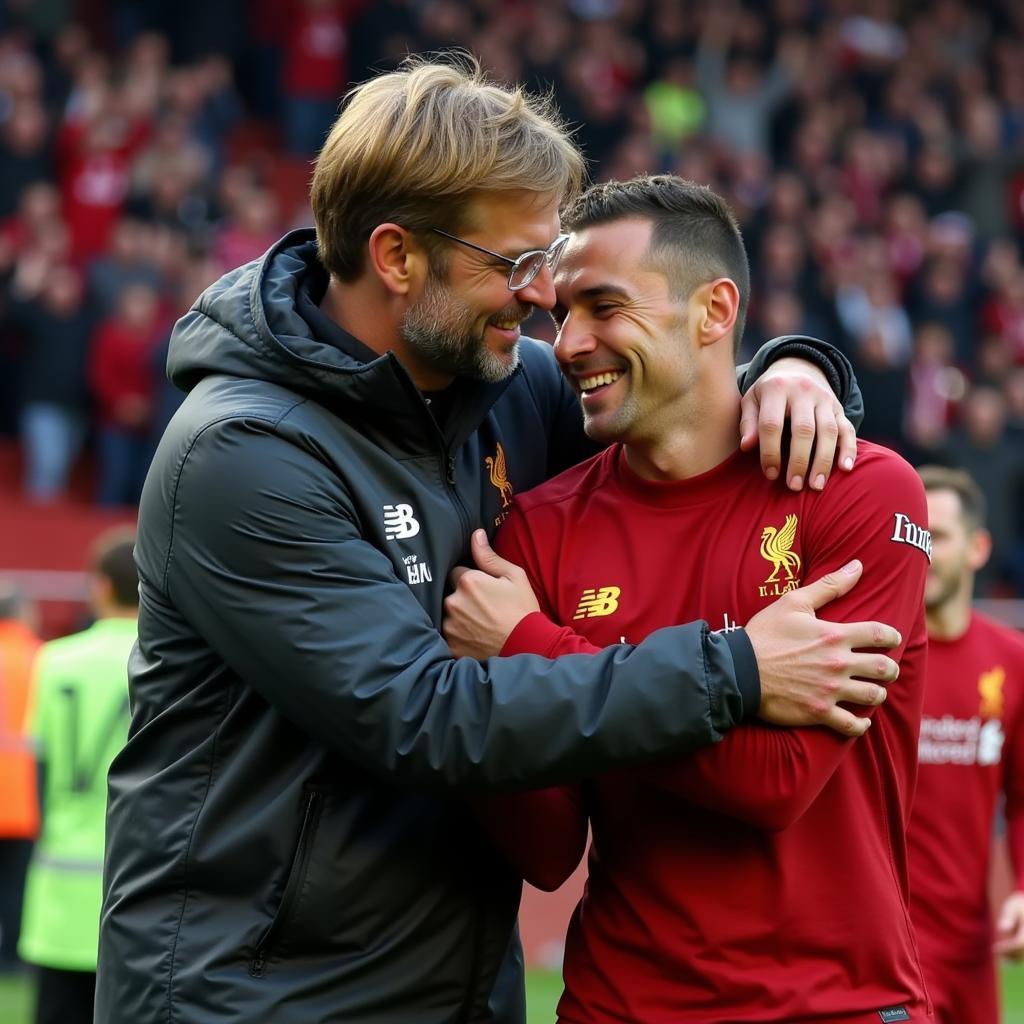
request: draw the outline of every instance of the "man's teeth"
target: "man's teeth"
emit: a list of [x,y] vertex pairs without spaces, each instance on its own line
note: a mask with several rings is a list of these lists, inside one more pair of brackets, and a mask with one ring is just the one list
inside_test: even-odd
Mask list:
[[512,330],[517,329],[521,321],[517,319],[509,321],[492,321],[492,325],[503,330]]
[[607,372],[599,374],[586,378],[582,378],[579,382],[580,391],[589,391],[601,386],[610,384],[615,382],[623,375],[621,371]]

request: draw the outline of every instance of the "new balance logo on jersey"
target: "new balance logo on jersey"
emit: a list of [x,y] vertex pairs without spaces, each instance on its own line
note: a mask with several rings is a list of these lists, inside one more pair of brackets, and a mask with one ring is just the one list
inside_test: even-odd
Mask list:
[[383,514],[386,538],[390,540],[407,539],[415,536],[419,533],[420,527],[414,515],[412,506],[405,503],[383,506]]
[[921,550],[930,562],[932,557],[932,538],[930,532],[914,523],[908,516],[902,513],[894,513],[894,526],[892,535],[889,539],[893,542],[907,544]]
[[618,607],[618,599],[621,593],[620,588],[613,586],[598,588],[592,588],[584,590],[573,618],[576,619],[606,616],[615,612]]

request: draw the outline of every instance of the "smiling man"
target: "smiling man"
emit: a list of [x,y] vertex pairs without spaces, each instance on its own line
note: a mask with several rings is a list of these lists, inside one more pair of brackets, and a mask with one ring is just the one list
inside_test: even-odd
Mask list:
[[[849,652],[877,634],[893,647],[895,631],[870,623],[837,632],[794,603],[767,610],[744,631],[716,636],[699,620],[662,633],[628,653],[572,659],[455,659],[438,631],[448,571],[467,556],[471,531],[501,522],[510,499],[589,453],[576,399],[559,374],[550,346],[520,337],[520,321],[555,302],[552,274],[561,246],[558,205],[579,189],[584,160],[544,103],[485,82],[476,67],[415,62],[355,89],[324,145],[311,186],[316,231],[298,231],[209,288],[173,330],[168,372],[189,393],[160,442],[142,497],[136,553],[140,579],[139,639],[129,669],[133,717],[127,746],[112,765],[96,1017],[106,1024],[154,1022],[517,1022],[524,1018],[522,975],[514,929],[521,880],[495,853],[457,793],[473,788],[565,781],[641,758],[694,750],[754,715],[785,724],[827,722],[848,735],[863,726],[839,701],[878,704],[886,682],[897,670],[888,658],[859,662]],[[835,396],[822,384],[774,363],[748,403],[747,435],[754,443],[758,396],[768,411],[767,463],[778,468],[779,426],[787,404],[802,424],[823,426],[813,464],[805,430],[789,477],[826,475],[837,435],[851,436]],[[843,383],[823,345],[800,339],[787,350],[817,359]],[[821,588],[821,602],[850,588],[849,579]]]
[[504,562],[475,537],[478,570],[456,571],[457,591],[446,600],[445,634],[457,655],[622,655],[672,624],[700,616],[730,635],[781,602],[812,599],[824,575],[860,558],[865,574],[857,588],[822,611],[829,619],[878,618],[900,629],[900,676],[861,739],[845,739],[825,729],[786,730],[745,722],[716,745],[684,758],[597,776],[590,782],[482,802],[481,815],[510,862],[532,882],[553,889],[576,867],[592,828],[588,883],[566,938],[562,1024],[757,1022],[861,1024],[932,1019],[908,920],[906,824],[914,781],[926,641],[921,600],[928,560],[917,535],[893,529],[905,520],[926,536],[926,507],[919,479],[894,452],[861,442],[857,469],[819,492],[793,492],[764,478],[753,455],[739,451],[734,365],[750,284],[740,231],[723,200],[705,187],[666,176],[593,186],[562,217],[572,236],[556,275],[557,359],[582,403],[586,433],[608,449],[521,496],[497,538]]

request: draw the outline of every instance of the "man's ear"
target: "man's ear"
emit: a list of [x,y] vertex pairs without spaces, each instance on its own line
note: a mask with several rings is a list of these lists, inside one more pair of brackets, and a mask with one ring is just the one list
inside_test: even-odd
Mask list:
[[977,572],[988,562],[992,548],[992,540],[990,532],[983,528],[977,528],[971,535],[968,542],[968,562],[972,571]]
[[731,278],[722,277],[700,286],[695,293],[695,297],[698,301],[697,340],[703,346],[712,345],[726,337],[730,337],[735,324],[739,309],[740,299],[738,288]]
[[377,226],[370,235],[368,242],[368,266],[388,291],[397,296],[406,296],[418,292],[429,271],[428,255],[407,229],[393,223],[385,223]]

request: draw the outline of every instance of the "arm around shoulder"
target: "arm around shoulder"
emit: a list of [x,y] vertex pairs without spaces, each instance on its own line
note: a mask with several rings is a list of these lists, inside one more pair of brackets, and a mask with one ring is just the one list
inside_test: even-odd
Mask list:
[[454,659],[437,629],[386,555],[363,536],[345,483],[316,456],[272,424],[251,417],[222,420],[208,427],[189,449],[172,485],[149,496],[169,523],[166,568],[151,558],[153,581],[232,672],[310,736],[378,774],[409,783],[440,787],[537,786],[578,778],[643,757],[666,756],[711,742],[743,714],[729,646],[697,627],[665,633],[650,644],[551,661],[539,658]]

